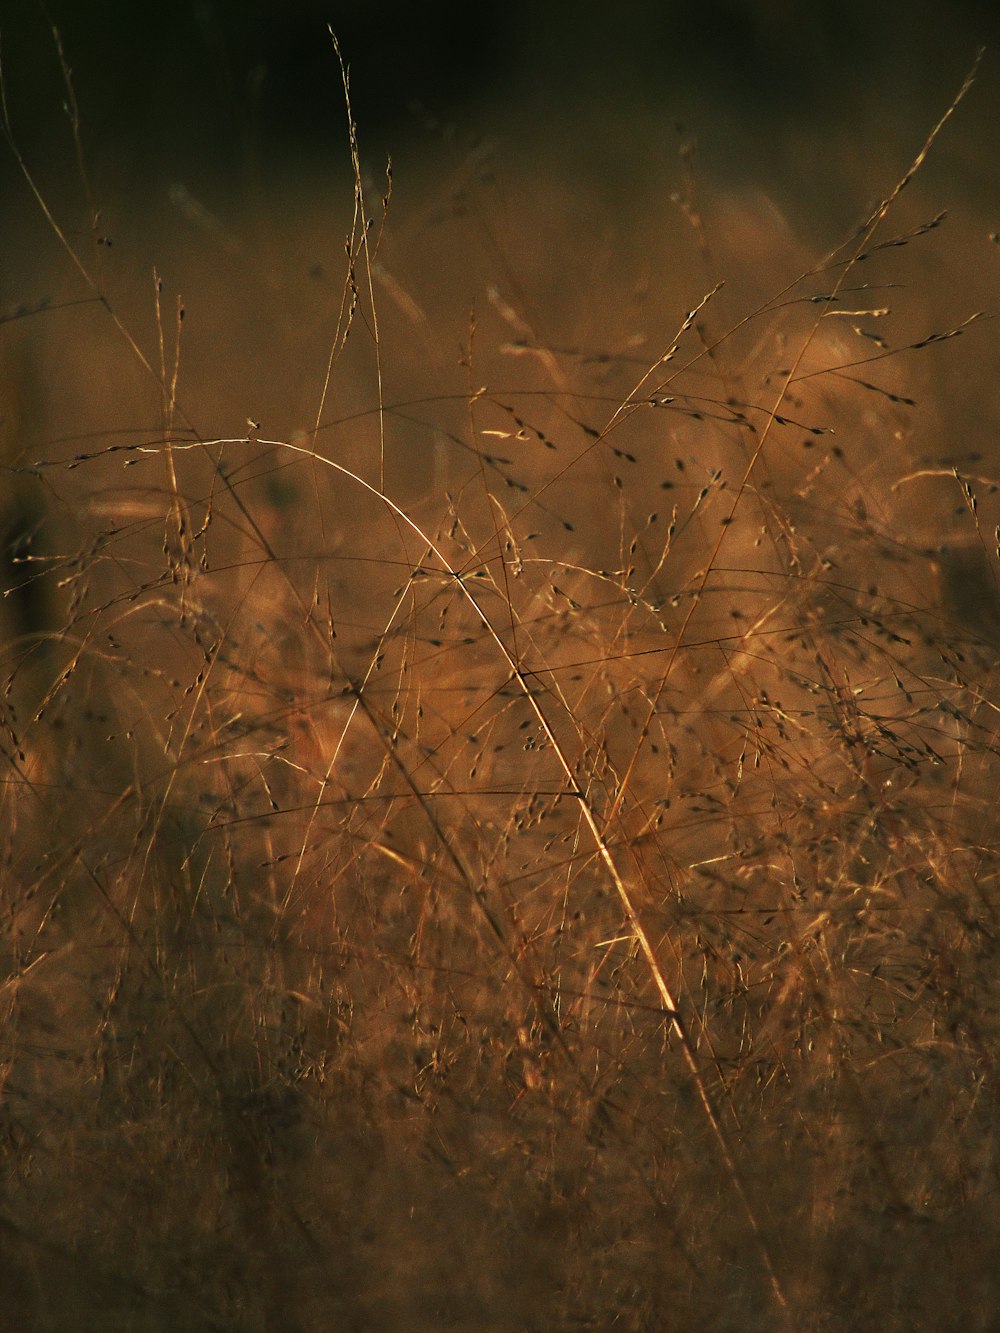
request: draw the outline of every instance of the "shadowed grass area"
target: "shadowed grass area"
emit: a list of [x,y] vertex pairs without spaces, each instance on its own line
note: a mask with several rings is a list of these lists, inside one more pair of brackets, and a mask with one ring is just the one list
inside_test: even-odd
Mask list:
[[[290,234],[175,192],[172,237],[162,242],[120,203],[115,238],[94,211],[86,242],[55,212],[39,224],[61,243],[5,311],[5,462],[14,508],[3,676],[0,1280],[17,1326],[56,1329],[900,1329],[992,1326],[997,1293],[997,716],[998,476],[981,292],[940,291],[948,227],[907,192],[968,84],[907,171],[841,247],[807,260],[755,197],[729,198],[726,243],[717,251],[690,151],[677,201],[688,248],[664,276],[579,222],[589,200],[513,172],[509,194],[473,151],[425,207],[369,182],[353,128],[344,233],[313,258],[329,215]],[[158,243],[186,292],[143,265]],[[533,200],[532,226],[510,221],[503,200]]]

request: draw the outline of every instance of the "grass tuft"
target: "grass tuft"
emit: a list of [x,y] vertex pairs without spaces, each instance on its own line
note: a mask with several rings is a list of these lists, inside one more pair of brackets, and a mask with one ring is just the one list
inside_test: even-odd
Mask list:
[[[974,70],[909,167],[843,246],[790,272],[782,248],[719,276],[688,148],[679,212],[691,249],[668,320],[614,251],[567,250],[566,265],[607,263],[612,284],[549,311],[521,282],[492,177],[475,158],[459,196],[417,218],[365,174],[350,103],[346,243],[310,263],[302,233],[283,254],[185,191],[152,280],[128,259],[144,246],[140,205],[113,238],[91,193],[73,84],[60,49],[88,227],[82,244],[21,155],[6,97],[2,115],[13,159],[63,257],[18,289],[5,313],[6,616],[0,706],[2,972],[0,976],[0,1281],[19,1326],[130,1329],[788,1329],[992,1327],[997,1292],[998,766],[999,478],[989,440],[945,438],[951,404],[934,365],[979,366],[986,321],[966,306],[931,324],[914,251],[934,257],[949,243],[943,213],[912,214],[902,197],[971,86]],[[479,233],[488,281],[434,268],[428,255]],[[749,271],[774,273],[773,298],[741,304]]]

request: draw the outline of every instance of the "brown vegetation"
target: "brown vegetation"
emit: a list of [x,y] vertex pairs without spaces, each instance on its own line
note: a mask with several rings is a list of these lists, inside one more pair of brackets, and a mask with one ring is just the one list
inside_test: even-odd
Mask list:
[[[168,228],[145,227],[140,202],[90,216],[83,241],[61,213],[44,224],[52,248],[4,311],[6,471],[19,487],[3,657],[0,1284],[17,1327],[97,1329],[988,1329],[998,1302],[998,896],[996,631],[987,605],[998,573],[995,431],[980,300],[933,276],[950,243],[936,207],[897,186],[835,253],[811,259],[753,193],[728,197],[721,244],[695,201],[692,161],[674,215],[682,260],[665,272],[581,223],[586,198],[511,175],[513,199],[531,201],[531,227],[505,222],[497,186],[473,152],[425,211],[379,196],[355,155],[353,222],[286,198],[289,231],[224,219],[179,191]],[[984,229],[956,268],[967,277],[995,258]]]

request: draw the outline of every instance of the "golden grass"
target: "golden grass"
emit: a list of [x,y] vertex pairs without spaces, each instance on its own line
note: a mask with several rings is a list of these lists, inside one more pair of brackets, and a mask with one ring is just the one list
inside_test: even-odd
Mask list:
[[[921,357],[981,357],[975,306],[928,327],[920,293],[890,286],[914,249],[947,245],[938,217],[907,219],[900,197],[945,122],[849,242],[742,312],[729,284],[637,334],[640,311],[612,291],[603,344],[541,337],[506,272],[461,327],[434,328],[435,310],[392,247],[395,202],[371,204],[352,128],[354,195],[343,296],[327,282],[313,307],[275,303],[292,329],[260,329],[288,432],[245,418],[271,399],[270,375],[237,392],[225,385],[263,288],[221,310],[212,341],[168,302],[169,285],[129,288],[135,272],[85,251],[51,210],[87,332],[57,311],[11,310],[4,326],[17,394],[7,469],[45,527],[16,553],[14,611],[4,652],[0,1279],[18,1327],[138,1329],[990,1328],[997,1295],[997,686],[990,600],[998,570],[994,460],[977,440],[928,452],[916,388],[929,383]],[[64,397],[84,439],[60,440],[51,424]],[[49,330],[62,370],[53,375],[29,326]]]

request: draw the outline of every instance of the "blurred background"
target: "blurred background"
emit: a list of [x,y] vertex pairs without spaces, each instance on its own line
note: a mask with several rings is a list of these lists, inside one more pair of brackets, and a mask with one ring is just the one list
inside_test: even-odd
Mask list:
[[[533,138],[560,131],[567,160],[613,171],[615,157],[670,155],[669,128],[678,118],[700,133],[707,164],[718,164],[733,184],[820,194],[836,208],[843,144],[851,143],[852,171],[865,170],[857,158],[910,145],[956,90],[980,45],[994,46],[1000,31],[1000,12],[986,0],[915,1],[902,11],[857,0],[767,0],[696,2],[692,0],[626,0],[612,7],[518,1],[502,5],[346,3],[341,0],[187,0],[138,6],[123,0],[84,5],[72,0],[7,0],[1,7],[5,75],[13,120],[25,148],[63,130],[61,83],[49,28],[56,25],[75,76],[89,153],[95,161],[110,150],[147,172],[188,169],[193,151],[216,172],[246,164],[248,154],[288,161],[343,157],[343,110],[338,73],[325,28],[332,24],[352,69],[354,108],[367,151],[404,160],[425,149],[435,124],[461,135],[494,134]],[[989,66],[965,125],[984,135],[996,120],[997,86]],[[635,143],[635,121],[661,133]],[[817,160],[817,138],[829,144],[832,161]],[[974,167],[966,161],[967,186],[974,189]]]
[[[0,36],[9,131],[53,220],[46,220],[11,151],[0,152],[0,365],[4,464],[55,463],[139,431],[163,431],[165,386],[177,362],[179,423],[202,438],[239,436],[255,420],[264,436],[289,439],[323,425],[323,443],[363,472],[382,450],[395,494],[409,501],[462,480],[453,441],[464,433],[469,372],[461,359],[476,309],[478,374],[493,387],[604,393],[605,407],[578,397],[576,410],[596,430],[706,292],[725,282],[701,318],[708,336],[726,336],[729,374],[776,366],[790,332],[752,314],[847,240],[901,177],[986,45],[976,83],[891,215],[884,235],[905,235],[948,213],[940,227],[870,263],[864,278],[886,290],[860,306],[891,305],[893,314],[861,335],[827,321],[813,367],[856,361],[875,331],[888,351],[951,329],[1000,298],[996,164],[1000,157],[1000,13],[976,0],[894,7],[847,2],[666,3],[484,5],[194,0],[138,6],[127,0],[0,0]],[[841,401],[861,489],[878,494],[873,462],[888,448],[937,467],[995,450],[996,343],[986,322],[966,335],[879,365],[878,386],[920,405],[905,422]],[[380,220],[390,155],[393,192],[373,278],[382,346],[377,365],[370,321],[327,378],[343,299],[354,190],[342,82],[329,24],[347,61],[368,215]],[[4,529],[32,534],[53,504],[34,476],[14,473]],[[73,476],[89,498],[67,501],[50,527],[102,520],[110,474],[97,465]],[[911,488],[914,527],[947,516],[955,497],[936,480]],[[380,375],[383,402],[430,404],[376,423]],[[275,483],[266,497],[279,526],[289,503]],[[813,397],[838,384],[830,376],[810,382]],[[120,329],[127,329],[153,372],[144,369]],[[180,350],[176,347],[178,301],[186,308]],[[557,410],[538,427],[565,428]],[[158,314],[153,274],[163,283]]]

